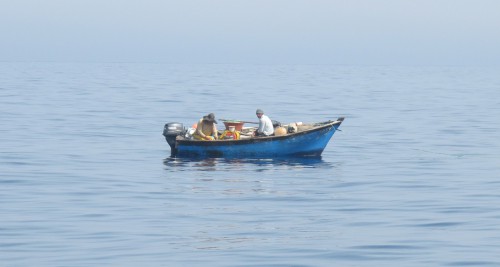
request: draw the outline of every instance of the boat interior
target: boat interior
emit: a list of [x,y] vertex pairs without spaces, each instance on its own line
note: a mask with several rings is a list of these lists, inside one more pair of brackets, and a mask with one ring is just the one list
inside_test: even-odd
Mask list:
[[[298,133],[309,130],[329,124],[335,121],[327,121],[325,122],[315,123],[311,123],[295,122],[283,125],[279,123],[274,129],[275,131],[273,136],[282,136],[291,134]],[[240,140],[256,138],[253,134],[257,129],[259,127],[243,127],[243,123],[239,123],[238,131]],[[188,140],[192,140],[192,135],[196,129],[190,128],[184,136],[178,136],[178,139]],[[224,120],[225,128],[222,130],[218,130],[218,135],[222,136],[225,131],[234,130],[234,128],[230,129],[229,125],[234,125],[235,120],[230,123],[226,123]]]

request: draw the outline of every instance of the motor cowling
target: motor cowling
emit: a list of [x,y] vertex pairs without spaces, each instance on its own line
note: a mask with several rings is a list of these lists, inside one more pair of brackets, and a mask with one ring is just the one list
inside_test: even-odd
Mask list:
[[166,140],[170,146],[172,150],[172,152],[175,148],[175,143],[176,137],[180,135],[184,135],[186,131],[182,123],[174,122],[169,123],[165,124],[163,131],[163,135],[165,136]]
[[181,135],[183,134],[185,130],[182,123],[174,122],[169,123],[165,124],[163,132],[163,134],[165,137],[170,136],[174,136]]

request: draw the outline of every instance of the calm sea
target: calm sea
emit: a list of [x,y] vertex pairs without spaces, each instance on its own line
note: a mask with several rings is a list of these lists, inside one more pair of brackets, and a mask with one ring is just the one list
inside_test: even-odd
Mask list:
[[[399,266],[500,266],[500,69],[463,67],[396,67],[241,65],[186,65],[115,63],[5,63],[0,63],[0,266]],[[162,135],[163,125],[168,122],[180,122],[188,126],[211,111],[219,118],[258,121],[253,113],[260,107],[273,119],[283,123],[324,121],[342,116],[346,119],[319,159],[202,159],[194,160],[170,158],[170,150]]]

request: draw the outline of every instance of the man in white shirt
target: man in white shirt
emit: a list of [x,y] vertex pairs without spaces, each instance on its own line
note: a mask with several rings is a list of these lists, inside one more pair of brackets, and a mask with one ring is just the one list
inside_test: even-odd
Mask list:
[[263,110],[257,108],[256,113],[256,114],[259,119],[259,127],[255,132],[255,136],[269,136],[273,134],[274,130],[272,122],[270,118],[264,114]]

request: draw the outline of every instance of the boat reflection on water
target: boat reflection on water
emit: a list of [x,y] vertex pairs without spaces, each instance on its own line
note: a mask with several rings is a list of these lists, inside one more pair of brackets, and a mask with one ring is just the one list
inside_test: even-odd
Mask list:
[[163,163],[166,167],[166,169],[178,170],[183,168],[196,170],[209,171],[223,170],[227,169],[233,170],[253,168],[257,171],[273,168],[289,168],[293,169],[302,168],[334,168],[333,164],[324,161],[321,156],[316,157],[288,157],[264,159],[258,158],[244,158],[246,159],[238,158],[183,158],[169,157],[163,160]]

